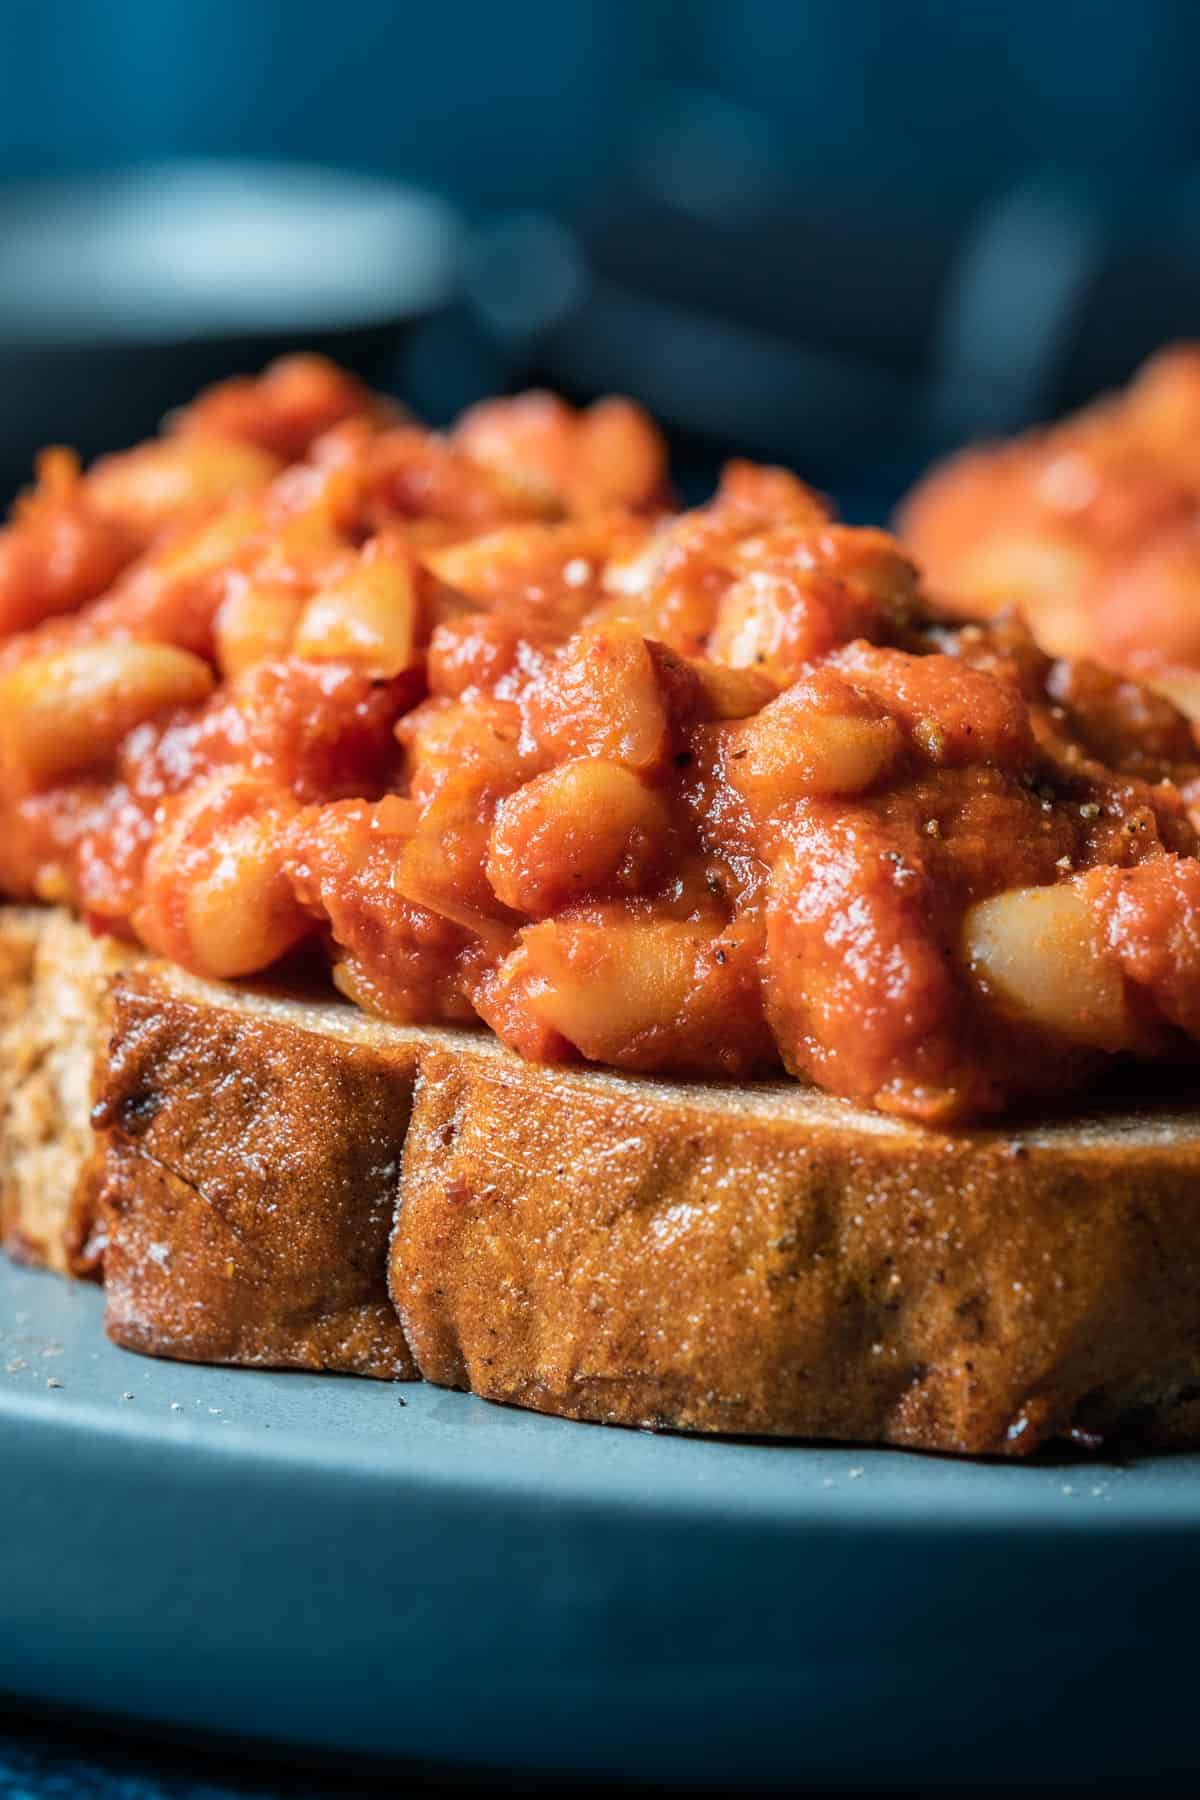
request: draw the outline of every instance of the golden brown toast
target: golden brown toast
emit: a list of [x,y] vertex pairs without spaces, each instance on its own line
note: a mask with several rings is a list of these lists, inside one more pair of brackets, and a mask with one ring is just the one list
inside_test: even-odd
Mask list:
[[374,1025],[348,1006],[315,1007],[196,984],[166,965],[156,965],[148,979],[116,985],[111,1044],[98,1069],[98,1118],[104,1127],[99,1202],[109,1334],[128,1348],[199,1361],[332,1370],[409,1380],[418,1374],[387,1290],[387,1256],[417,1067],[416,1041]]
[[[989,1129],[938,1132],[858,1110],[792,1083],[684,1084],[525,1064],[484,1034],[380,1025],[349,1006],[205,984],[163,964],[140,964],[117,979],[99,1067],[100,1165],[87,1172],[76,1132],[56,1166],[55,1207],[74,1194],[76,1218],[95,1199],[112,1337],[133,1349],[189,1359],[413,1376],[569,1417],[654,1427],[884,1442],[958,1453],[1023,1455],[1058,1436],[1164,1444],[1200,1442],[1200,1140],[1194,1107],[1174,1100]],[[48,913],[31,927],[58,936],[82,929]]]

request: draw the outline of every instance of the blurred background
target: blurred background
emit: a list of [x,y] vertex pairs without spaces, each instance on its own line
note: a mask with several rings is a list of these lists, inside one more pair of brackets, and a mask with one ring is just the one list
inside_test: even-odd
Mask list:
[[929,456],[965,438],[1010,430],[1119,380],[1163,338],[1200,331],[1200,8],[1187,0],[1130,3],[957,0],[526,0],[433,7],[390,0],[3,0],[0,73],[0,484],[11,493],[41,441],[66,438],[90,453],[137,438],[200,383],[296,343],[325,346],[438,421],[485,391],[546,381],[578,397],[620,388],[643,398],[669,425],[687,488],[700,489],[729,449],[787,461],[836,494],[853,516],[878,515]]

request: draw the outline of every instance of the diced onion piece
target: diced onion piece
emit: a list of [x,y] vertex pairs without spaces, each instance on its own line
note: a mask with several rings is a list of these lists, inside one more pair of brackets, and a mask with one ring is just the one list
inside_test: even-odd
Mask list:
[[294,642],[295,653],[304,659],[353,662],[382,677],[392,678],[412,666],[416,659],[417,601],[413,567],[409,559],[399,555],[359,561],[347,574],[315,595],[302,612]]
[[974,974],[999,1000],[1026,1021],[1078,1044],[1111,1051],[1130,1046],[1136,1040],[1123,977],[1117,965],[1103,954],[1095,917],[1084,896],[1072,882],[1052,886],[1012,889],[975,905],[966,915],[963,930],[963,953]]
[[224,676],[233,676],[260,661],[276,659],[288,655],[304,604],[303,597],[292,587],[278,582],[244,581],[233,586],[218,610],[215,623],[215,639],[218,662]]
[[479,603],[489,603],[509,592],[522,581],[555,579],[573,551],[560,552],[560,528],[535,521],[502,527],[473,538],[443,546],[436,545],[423,550],[422,559],[426,568],[445,586]]
[[392,884],[396,892],[405,900],[459,926],[499,952],[506,949],[512,934],[512,927],[496,915],[499,909],[473,904],[473,890],[460,888],[456,883],[454,869],[448,868],[438,845],[418,832],[404,848],[397,861]]
[[212,672],[200,658],[167,644],[115,641],[90,645],[19,663],[0,680],[0,768],[10,792],[23,793],[50,786],[68,777],[107,764],[124,736],[135,726],[163,711],[201,703],[213,690]]
[[234,495],[265,487],[279,468],[278,460],[260,447],[230,439],[172,437],[151,441],[132,450],[100,460],[87,477],[88,496],[99,512],[128,522],[147,534],[175,522],[190,511],[211,508]]
[[134,581],[140,576],[160,583],[198,579],[230,563],[263,528],[262,505],[248,500],[231,502],[202,524],[171,537],[155,548],[152,559],[131,576]]
[[413,834],[400,851],[392,875],[392,886],[405,900],[449,920],[490,943],[507,938],[512,929],[504,920],[505,909],[496,899],[484,871],[495,796],[485,775],[465,769],[447,778],[420,814]]

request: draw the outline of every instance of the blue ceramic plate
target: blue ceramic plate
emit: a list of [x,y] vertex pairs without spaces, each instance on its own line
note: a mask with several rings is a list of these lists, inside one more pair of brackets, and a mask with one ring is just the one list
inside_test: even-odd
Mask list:
[[0,1273],[0,1692],[149,1721],[322,1749],[419,1758],[442,1764],[721,1783],[834,1787],[1183,1787],[1195,1771],[1196,1633],[1200,1609],[1200,1457],[1159,1458],[1133,1464],[977,1465],[891,1452],[657,1436],[548,1420],[432,1388],[204,1368],[132,1358],[103,1340],[99,1292],[5,1267]]

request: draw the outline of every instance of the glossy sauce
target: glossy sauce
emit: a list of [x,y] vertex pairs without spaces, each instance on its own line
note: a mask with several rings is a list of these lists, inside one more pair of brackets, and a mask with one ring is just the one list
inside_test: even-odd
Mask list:
[[[886,533],[838,526],[819,497],[787,472],[732,463],[707,507],[668,512],[664,448],[652,424],[627,401],[577,412],[547,395],[488,403],[442,437],[397,418],[326,365],[307,362],[204,396],[169,435],[171,490],[155,445],[108,469],[105,521],[125,551],[50,592],[11,579],[11,618],[45,617],[0,647],[0,889],[12,896],[69,901],[89,918],[209,976],[247,976],[307,940],[324,946],[338,990],[384,1017],[413,1022],[485,1022],[522,1055],[547,1061],[582,1057],[633,1071],[744,1078],[782,1066],[836,1093],[924,1120],[960,1120],[1085,1082],[1116,1053],[1185,1058],[1200,1035],[1200,865],[1189,803],[1199,774],[1187,724],[1167,701],[1100,669],[1049,660],[1016,625],[950,627],[927,609],[908,557]],[[97,507],[98,480],[50,465],[48,492],[22,507],[7,533],[9,567],[43,568],[48,512]],[[54,693],[61,730],[40,736],[44,692]]]

